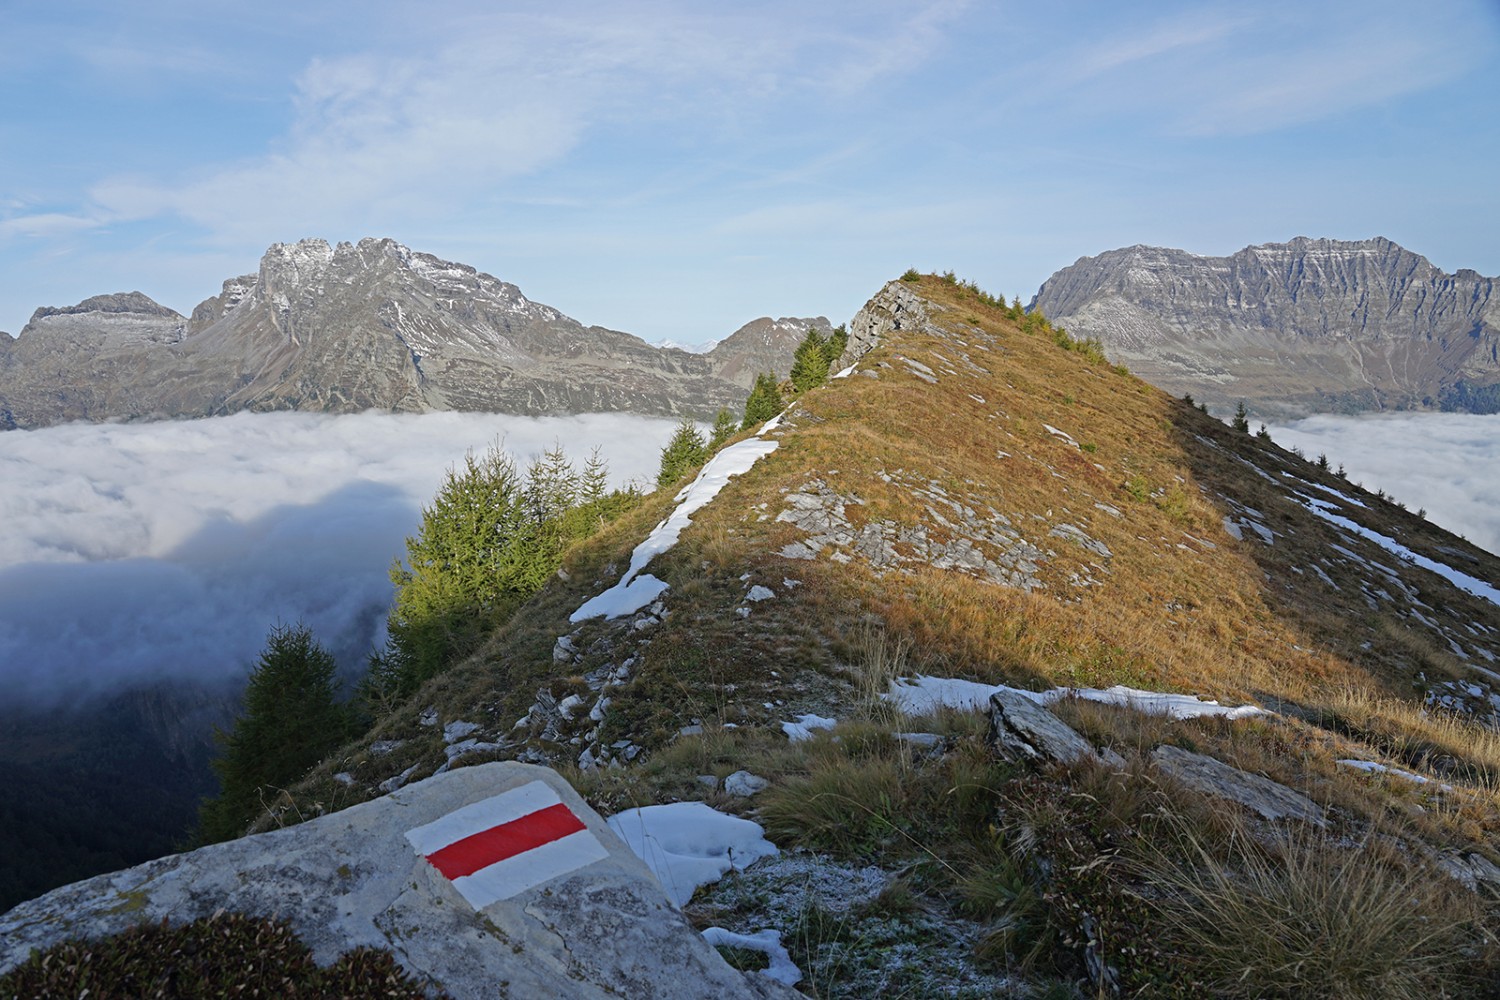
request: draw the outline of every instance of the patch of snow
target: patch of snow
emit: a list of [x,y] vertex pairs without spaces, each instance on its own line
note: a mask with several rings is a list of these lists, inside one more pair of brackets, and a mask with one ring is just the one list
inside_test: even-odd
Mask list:
[[1313,570],[1322,580],[1326,584],[1336,590],[1342,590],[1338,586],[1318,564],[1314,563],[1309,565]]
[[698,887],[716,881],[731,868],[741,870],[758,859],[779,854],[778,848],[764,838],[764,829],[757,823],[722,813],[702,802],[680,802],[625,810],[607,819],[608,825],[650,869],[679,907],[689,901]]
[[791,722],[783,722],[782,727],[791,742],[798,742],[807,740],[811,738],[813,730],[830,730],[838,723],[836,719],[823,717],[810,713],[802,715],[798,720]]
[[717,927],[711,927],[702,931],[702,935],[709,945],[756,951],[766,955],[770,961],[769,968],[759,971],[767,977],[790,986],[800,982],[803,977],[801,970],[793,963],[787,950],[781,943],[781,933],[773,929],[764,929],[748,935],[736,933]]
[[849,377],[854,372],[856,365],[852,364],[832,376],[833,379],[839,379]]
[[969,681],[919,675],[914,678],[893,680],[891,691],[884,696],[909,716],[931,715],[940,708],[983,711],[988,709],[991,694],[1004,690],[1020,695],[1044,706],[1069,697],[1130,708],[1148,714],[1165,715],[1175,719],[1218,716],[1234,719],[1267,713],[1257,706],[1227,706],[1191,695],[1151,692],[1119,685],[1106,689],[1055,688],[1041,693],[999,685],[987,685]]
[[1077,441],[1069,434],[1049,424],[1043,423],[1043,427],[1051,434],[1063,440],[1075,448],[1079,448]]
[[1363,537],[1389,552],[1408,562],[1437,574],[1465,592],[1500,606],[1500,589],[1420,554],[1381,534],[1330,511],[1331,504],[1311,498],[1298,497],[1306,502],[1304,507],[1317,516],[1349,532]]
[[1282,472],[1283,476],[1293,479],[1302,484],[1333,496],[1349,504],[1362,508],[1368,509],[1365,503],[1355,498],[1349,496],[1339,491],[1323,485],[1305,480],[1295,476],[1289,472]]
[[[991,695],[1000,690],[998,686],[957,679],[942,678],[920,675],[914,678],[893,680],[890,692],[883,697],[895,702],[900,710],[911,716],[931,715],[941,708],[951,708],[963,710],[984,711],[988,709]],[[1042,703],[1036,693],[1022,691],[1025,696]]]
[[[1427,784],[1434,783],[1432,779],[1422,775],[1374,762],[1352,759],[1339,759],[1336,764],[1372,773],[1386,774],[1419,784]],[[1442,791],[1449,792],[1453,791],[1453,786],[1441,783],[1437,785]]]
[[[695,513],[715,498],[732,477],[748,471],[758,460],[774,451],[779,445],[778,441],[752,437],[725,448],[712,457],[693,481],[677,495],[678,505],[671,515],[659,524],[633,551],[629,567],[619,583],[586,602],[570,615],[570,622],[577,622],[600,616],[615,618],[634,613],[649,604],[666,590],[668,585],[658,578],[641,572],[652,559],[673,547]],[[761,434],[771,429],[772,421],[762,429]]]

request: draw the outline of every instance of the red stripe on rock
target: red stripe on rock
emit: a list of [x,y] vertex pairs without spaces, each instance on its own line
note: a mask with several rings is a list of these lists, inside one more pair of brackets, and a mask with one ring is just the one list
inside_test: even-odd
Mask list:
[[484,868],[584,829],[586,825],[561,802],[459,840],[427,856],[427,860],[450,880],[468,876]]

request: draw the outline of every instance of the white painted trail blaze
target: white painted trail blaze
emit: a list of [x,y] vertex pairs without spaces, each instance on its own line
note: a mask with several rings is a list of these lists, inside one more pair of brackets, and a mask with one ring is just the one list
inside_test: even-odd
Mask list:
[[433,822],[409,831],[406,836],[414,849],[447,878],[471,905],[478,910],[609,856],[608,850],[550,786],[539,780],[461,808]]

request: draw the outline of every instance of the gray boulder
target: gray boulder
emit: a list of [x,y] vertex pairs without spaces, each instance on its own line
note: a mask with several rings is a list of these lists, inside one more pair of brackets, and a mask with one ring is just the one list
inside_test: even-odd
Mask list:
[[1111,751],[1097,752],[1083,737],[1045,708],[1018,691],[1002,689],[992,695],[990,701],[991,731],[992,739],[1003,756],[1012,759],[1024,759],[1072,764],[1087,760],[1100,760],[1112,766],[1123,766],[1123,760]]
[[[761,975],[735,972],[688,924],[646,867],[555,771],[503,761],[454,771],[301,825],[211,846],[63,887],[0,915],[0,973],[39,950],[69,937],[104,937],[141,922],[188,922],[224,910],[288,921],[322,964],[359,945],[387,948],[411,974],[460,998],[501,995],[516,998],[745,998],[796,995]],[[525,832],[506,841],[485,832],[502,825]],[[537,834],[539,814],[552,826]]]
[[1152,761],[1163,771],[1183,784],[1200,792],[1238,802],[1270,820],[1286,817],[1305,821],[1320,827],[1327,826],[1322,808],[1305,796],[1271,779],[1243,771],[1212,758],[1168,745],[1161,745],[1151,752]]

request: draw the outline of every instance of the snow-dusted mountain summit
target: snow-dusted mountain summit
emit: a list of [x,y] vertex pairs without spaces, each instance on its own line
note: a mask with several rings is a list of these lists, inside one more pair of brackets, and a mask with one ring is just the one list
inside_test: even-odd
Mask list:
[[15,341],[0,336],[0,428],[42,426],[69,420],[181,418],[250,410],[358,411],[375,407],[400,411],[455,410],[548,414],[625,410],[643,413],[709,415],[722,405],[738,406],[757,372],[779,361],[782,376],[807,326],[827,327],[827,320],[757,320],[704,355],[650,345],[630,334],[580,323],[525,296],[517,287],[468,266],[417,252],[389,239],[364,239],[355,244],[308,239],[270,247],[255,274],[233,278],[185,317],[137,293],[93,297],[71,308],[39,308]]

